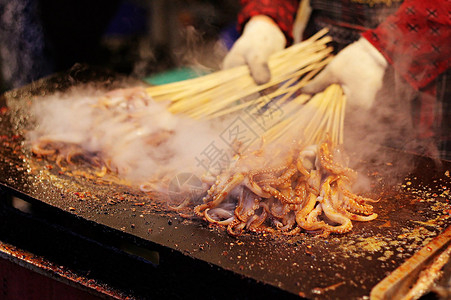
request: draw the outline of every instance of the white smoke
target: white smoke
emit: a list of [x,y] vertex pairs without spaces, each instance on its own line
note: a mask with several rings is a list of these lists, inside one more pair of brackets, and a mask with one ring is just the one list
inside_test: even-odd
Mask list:
[[199,164],[199,158],[202,152],[214,141],[218,139],[220,133],[223,128],[222,124],[203,121],[198,121],[185,117],[171,114],[167,110],[166,103],[156,103],[146,94],[144,89],[139,87],[128,89],[120,89],[109,93],[91,88],[77,88],[63,93],[59,93],[40,99],[33,104],[32,111],[36,118],[36,127],[30,131],[28,137],[31,145],[44,141],[51,141],[79,145],[85,152],[100,155],[119,176],[137,185],[145,183],[152,179],[159,178],[181,172],[190,172],[199,176],[206,172],[205,168]]

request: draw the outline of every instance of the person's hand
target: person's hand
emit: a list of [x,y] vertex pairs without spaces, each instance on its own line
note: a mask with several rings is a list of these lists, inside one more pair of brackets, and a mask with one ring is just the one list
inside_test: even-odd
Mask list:
[[388,64],[387,60],[384,57],[375,47],[364,38],[360,38],[359,40],[349,45],[339,52],[335,58],[328,64],[326,68],[322,71],[302,89],[303,92],[313,94],[321,91],[331,84],[336,83],[341,85],[350,105],[359,107],[365,109],[369,109],[374,102],[377,93],[382,87],[384,74]]
[[226,56],[223,62],[223,68],[226,69],[242,65],[248,65],[252,76],[257,84],[262,84],[268,82],[271,77],[270,71],[268,65],[268,60],[270,55],[285,48],[286,42],[285,36],[277,25],[272,19],[266,16],[261,15],[252,17],[245,26],[242,35],[235,43],[230,51]]

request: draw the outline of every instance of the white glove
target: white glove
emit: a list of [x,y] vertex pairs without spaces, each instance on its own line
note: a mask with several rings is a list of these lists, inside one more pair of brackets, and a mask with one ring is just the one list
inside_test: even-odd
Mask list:
[[266,16],[260,15],[251,18],[246,25],[240,38],[235,43],[230,51],[226,56],[223,62],[223,68],[226,69],[242,65],[248,65],[252,76],[257,84],[262,84],[268,82],[271,77],[270,71],[268,65],[268,60],[270,55],[285,48],[286,42],[285,36],[272,19]]
[[387,60],[384,57],[375,47],[364,38],[360,38],[359,40],[351,44],[338,53],[336,57],[332,60],[324,70],[302,89],[303,92],[313,94],[321,91],[331,84],[336,83],[341,85],[350,105],[359,107],[365,109],[369,109],[373,104],[377,93],[382,87],[384,74],[388,64]]

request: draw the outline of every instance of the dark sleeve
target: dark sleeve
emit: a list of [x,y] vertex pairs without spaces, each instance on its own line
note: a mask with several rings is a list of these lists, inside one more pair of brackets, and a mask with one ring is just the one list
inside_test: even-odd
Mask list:
[[258,15],[265,15],[272,18],[286,36],[288,44],[291,44],[293,40],[292,31],[293,25],[299,2],[298,0],[241,0],[242,8],[238,16],[238,28],[241,33],[245,24],[252,17]]
[[419,89],[424,87],[442,73],[450,68],[451,56],[451,1],[443,0],[430,1],[418,0],[406,0],[400,7],[397,12],[389,17],[375,29],[363,33],[363,36],[377,48],[393,66],[397,72],[401,74],[414,88]]

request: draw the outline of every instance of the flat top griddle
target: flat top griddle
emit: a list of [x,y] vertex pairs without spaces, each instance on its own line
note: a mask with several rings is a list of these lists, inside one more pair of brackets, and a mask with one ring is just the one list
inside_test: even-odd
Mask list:
[[[375,285],[449,225],[451,208],[450,181],[451,163],[446,161],[437,162],[428,158],[388,149],[381,150],[384,158],[362,160],[360,164],[371,182],[372,190],[364,195],[381,200],[374,205],[379,217],[371,222],[355,222],[352,232],[342,235],[332,235],[327,238],[320,238],[308,233],[290,237],[281,235],[255,234],[244,234],[238,237],[230,237],[224,229],[210,226],[201,220],[185,219],[168,209],[164,202],[129,187],[62,173],[54,164],[33,158],[24,142],[24,129],[32,120],[27,112],[32,101],[38,101],[40,96],[73,86],[95,81],[107,88],[118,88],[126,82],[116,75],[78,66],[63,74],[59,74],[5,94],[0,99],[0,188],[35,204],[54,208],[96,226],[103,226],[123,237],[132,238],[136,243],[150,248],[155,244],[239,275],[244,279],[250,279],[296,296],[326,299],[345,297],[364,299]],[[410,173],[401,173],[406,163],[413,164]]]

